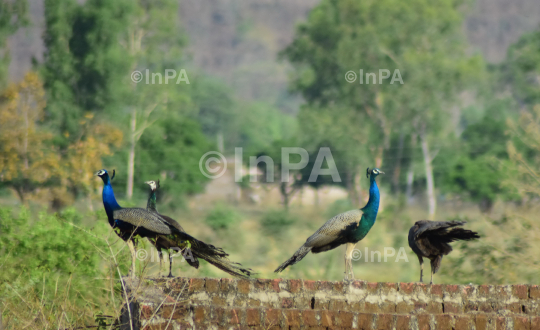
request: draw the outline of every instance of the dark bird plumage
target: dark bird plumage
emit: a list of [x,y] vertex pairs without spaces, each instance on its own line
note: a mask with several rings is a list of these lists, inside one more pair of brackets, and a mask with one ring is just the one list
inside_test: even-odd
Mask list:
[[[159,238],[165,240],[176,247],[182,246],[187,241],[191,242],[211,258],[222,258],[222,256],[227,254],[221,249],[206,244],[195,239],[191,236],[172,225],[157,213],[140,208],[122,208],[117,202],[112,188],[111,181],[107,171],[103,169],[95,173],[103,180],[104,184],[102,195],[104,207],[110,224],[118,235],[128,244],[132,257],[131,276],[135,276],[135,262],[136,256],[134,240],[137,237],[145,237],[156,242]],[[239,271],[236,275],[242,277],[248,277],[250,273],[246,274]]]
[[[188,249],[187,253],[184,253],[186,261],[193,267],[198,268],[199,264],[198,258],[205,260],[216,267],[232,275],[240,277],[248,277],[253,274],[252,270],[244,267],[238,263],[232,262],[227,258],[228,254],[222,249],[203,242],[184,232],[185,231],[177,221],[165,215],[160,214],[157,209],[156,196],[156,190],[159,189],[159,181],[147,181],[151,189],[147,205],[147,210],[155,214],[164,219],[166,223],[184,234],[185,241],[180,244],[176,241],[172,241],[168,237],[160,236],[151,240],[158,250],[183,249]],[[170,259],[169,277],[172,277],[171,269],[172,265],[172,259]]]
[[287,267],[296,263],[303,259],[309,252],[318,253],[331,250],[341,245],[346,244],[345,265],[345,279],[348,279],[349,275],[354,278],[352,266],[352,253],[357,242],[363,239],[368,233],[375,222],[378,211],[380,196],[378,188],[375,179],[377,175],[385,173],[377,169],[371,169],[367,168],[367,175],[370,179],[369,200],[365,207],[361,209],[352,210],[335,216],[329,220],[311,236],[305,242],[292,256],[275,270],[275,272],[281,272]]
[[409,246],[418,257],[421,268],[420,281],[423,282],[423,258],[428,258],[431,262],[431,285],[433,282],[433,274],[437,273],[440,267],[443,255],[447,255],[452,251],[452,247],[448,244],[458,240],[470,240],[480,238],[478,233],[459,227],[467,223],[464,221],[436,221],[422,220],[416,222],[410,229],[408,237]]

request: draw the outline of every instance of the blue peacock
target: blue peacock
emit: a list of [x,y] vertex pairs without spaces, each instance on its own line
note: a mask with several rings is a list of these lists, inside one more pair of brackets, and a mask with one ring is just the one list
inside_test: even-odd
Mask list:
[[[224,258],[223,263],[229,262],[224,257],[224,251],[213,246],[197,240],[169,223],[156,212],[152,212],[142,208],[122,208],[116,200],[110,180],[114,177],[114,171],[111,179],[106,170],[102,169],[94,174],[98,176],[103,180],[104,185],[102,193],[103,204],[108,218],[109,223],[115,231],[129,246],[132,257],[131,276],[135,276],[135,264],[136,256],[134,240],[138,237],[145,237],[152,241],[156,241],[166,240],[176,247],[186,246],[186,242],[190,242],[192,246],[196,245],[200,248],[203,254],[217,258]],[[233,264],[234,268],[230,273],[237,276],[244,277],[249,277],[251,271],[239,267]]]
[[367,235],[374,224],[376,220],[379,206],[380,198],[379,190],[375,178],[380,174],[385,174],[379,168],[368,169],[366,175],[370,180],[369,199],[367,203],[363,208],[349,211],[337,215],[329,220],[311,236],[305,242],[292,256],[275,270],[276,273],[282,271],[287,267],[295,264],[304,258],[309,252],[318,253],[331,250],[341,245],[346,244],[345,262],[345,280],[354,279],[352,263],[352,255],[355,245]]

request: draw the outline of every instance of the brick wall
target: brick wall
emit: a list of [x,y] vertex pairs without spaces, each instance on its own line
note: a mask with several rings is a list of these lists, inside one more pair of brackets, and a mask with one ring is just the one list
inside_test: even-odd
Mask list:
[[298,280],[250,280],[195,278],[176,278],[172,279],[149,279],[139,283],[126,281],[136,304],[132,311],[137,315],[141,329],[358,329],[494,329],[515,329],[540,330],[540,287],[536,285],[430,285],[414,283],[373,283],[361,281],[337,282]]

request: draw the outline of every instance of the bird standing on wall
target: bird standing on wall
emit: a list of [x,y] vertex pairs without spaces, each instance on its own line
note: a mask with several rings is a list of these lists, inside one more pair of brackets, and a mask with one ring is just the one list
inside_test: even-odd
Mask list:
[[416,222],[410,229],[408,237],[409,246],[418,257],[421,269],[420,276],[420,282],[423,282],[423,257],[430,259],[431,263],[431,279],[430,284],[433,284],[433,275],[439,270],[443,255],[447,255],[453,250],[449,243],[459,240],[470,240],[480,238],[478,233],[458,227],[464,225],[466,221],[438,221],[422,220]]
[[296,263],[303,259],[309,252],[318,253],[331,250],[341,245],[346,244],[345,262],[345,280],[354,278],[352,263],[352,254],[356,243],[364,238],[368,233],[374,224],[377,216],[379,206],[380,198],[379,190],[375,178],[380,174],[385,174],[380,170],[376,168],[370,170],[368,167],[366,176],[370,179],[369,199],[367,203],[363,208],[349,211],[335,216],[329,220],[311,236],[305,242],[294,254],[291,258],[286,261],[275,270],[276,273],[282,271],[287,267]]
[[[129,246],[132,257],[131,276],[135,277],[135,267],[136,255],[134,245],[134,239],[137,237],[145,237],[151,240],[157,241],[161,239],[166,239],[178,246],[182,246],[187,241],[191,242],[196,240],[186,233],[179,230],[162,218],[159,214],[140,208],[123,208],[117,203],[108,173],[104,168],[94,174],[103,179],[104,185],[102,195],[104,207],[108,218],[109,223],[115,231]],[[214,247],[209,244],[204,247],[207,253],[224,254],[223,250]],[[250,275],[239,275],[238,276],[246,277]]]
[[[151,239],[151,241],[161,253],[162,250],[178,249],[190,249],[184,255],[187,262],[194,268],[198,268],[199,264],[198,258],[205,260],[216,267],[232,275],[240,277],[248,277],[253,274],[252,269],[244,268],[239,264],[231,261],[227,259],[228,254],[221,249],[205,243],[196,239],[189,235],[185,234],[189,238],[178,246],[178,242],[172,241],[166,237],[160,236]],[[165,215],[158,213],[156,199],[156,192],[159,187],[159,181],[148,181],[144,183],[149,185],[151,189],[147,205],[147,210],[156,214],[177,230],[184,233],[186,232],[177,221]],[[172,277],[172,258],[169,258],[169,277]]]

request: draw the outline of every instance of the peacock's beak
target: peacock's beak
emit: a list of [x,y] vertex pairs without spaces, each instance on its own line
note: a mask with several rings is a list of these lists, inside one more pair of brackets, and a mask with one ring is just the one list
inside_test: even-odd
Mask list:
[[94,173],[94,176],[99,176],[100,171],[98,171]]
[[143,183],[150,185],[152,182],[150,181],[147,181]]
[[379,174],[385,174],[385,172],[380,171]]

